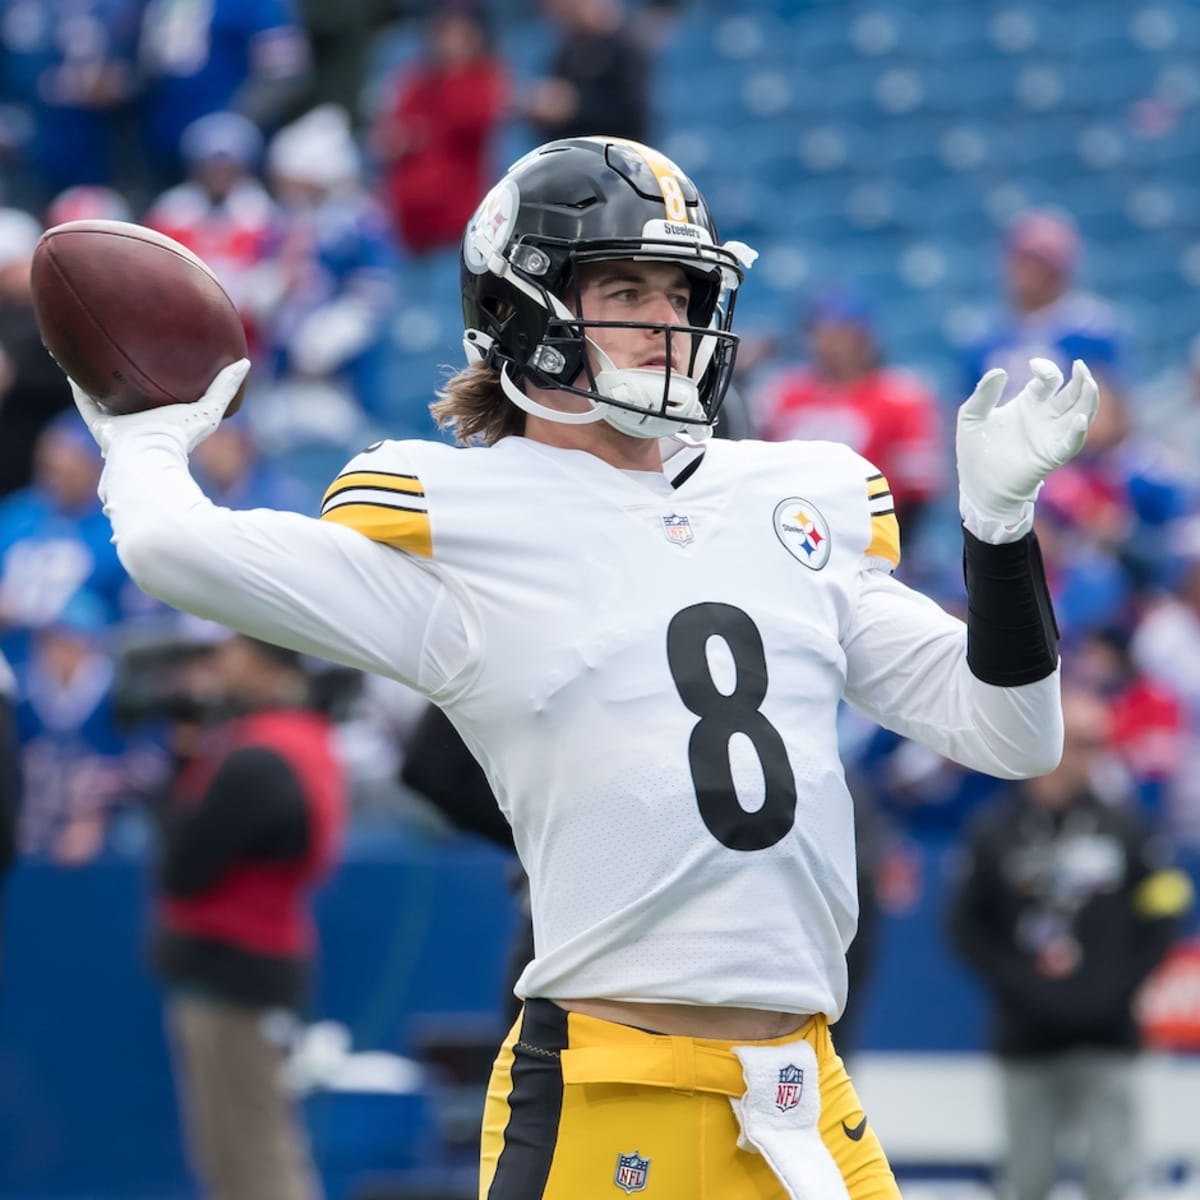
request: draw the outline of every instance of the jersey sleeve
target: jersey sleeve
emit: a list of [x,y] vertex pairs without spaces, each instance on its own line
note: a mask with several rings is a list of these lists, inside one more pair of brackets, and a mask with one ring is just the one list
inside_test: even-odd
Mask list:
[[470,609],[429,559],[393,548],[403,538],[390,526],[391,542],[380,542],[339,521],[317,520],[297,513],[267,509],[235,511],[212,504],[192,478],[181,446],[150,426],[113,439],[100,488],[121,561],[141,589],[171,606],[267,641],[401,681],[436,700],[449,694],[476,664],[480,631]]
[[870,541],[864,553],[869,565],[891,572],[900,564],[900,534],[892,492],[886,478],[865,459],[860,459],[865,472],[865,491],[870,521]]
[[321,508],[321,519],[350,528],[373,541],[429,559],[433,557],[432,535],[427,501],[422,483],[414,467],[396,444],[385,444],[379,452],[368,450],[357,456],[334,480],[325,493]]
[[1046,773],[1056,765],[1061,753],[1063,730],[1058,671],[1035,683],[1005,688],[984,683],[971,673],[966,659],[966,625],[930,599],[879,570],[862,571],[852,619],[842,642],[847,664],[845,698],[869,718],[969,768],[1002,778],[1017,778]]

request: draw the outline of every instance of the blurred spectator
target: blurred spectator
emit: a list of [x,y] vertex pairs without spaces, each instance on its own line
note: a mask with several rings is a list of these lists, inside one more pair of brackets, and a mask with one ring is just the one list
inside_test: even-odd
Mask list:
[[133,213],[125,196],[113,188],[100,185],[75,185],[60,192],[49,203],[46,210],[46,224],[48,228],[71,221],[82,220],[96,220],[133,221]]
[[426,29],[424,57],[404,70],[394,85],[392,98],[377,118],[371,133],[371,151],[384,170],[383,186],[401,244],[413,255],[457,245],[493,174],[492,140],[506,104],[508,74],[493,51],[485,11],[468,0],[444,0],[432,13]]
[[309,683],[298,654],[234,634],[194,657],[179,681],[179,699],[210,718],[207,729],[190,720],[178,722],[174,742],[180,765],[163,812],[163,848],[151,956],[154,970],[164,984],[175,1066],[193,1165],[206,1195],[218,1198],[254,1197],[263,1200],[312,1200],[320,1191],[303,1130],[281,1079],[290,1026],[307,1002],[316,948],[310,897],[336,860],[345,817],[344,786],[329,721],[310,707]]
[[140,61],[146,81],[142,107],[143,141],[156,189],[178,182],[183,172],[180,143],[184,129],[203,115],[224,110],[236,111],[268,131],[286,118],[308,83],[311,64],[310,47],[292,0],[209,0],[205,3],[182,3],[177,0],[148,0],[141,28]]
[[358,125],[364,83],[371,75],[371,35],[376,18],[383,16],[384,6],[376,0],[299,0],[300,15],[311,45],[312,69],[308,85],[296,105],[295,112],[302,112],[322,104],[332,103],[346,109],[353,124]]
[[[267,152],[268,181],[282,209],[277,244],[272,247],[271,261],[258,276],[254,304],[270,372],[276,381],[318,381],[332,385],[353,402],[354,415],[377,414],[388,401],[389,330],[395,303],[395,250],[383,212],[364,189],[358,152],[344,111],[331,105],[313,110],[274,136]],[[317,423],[331,420],[337,396],[326,390],[312,412],[289,400],[284,420],[296,430],[310,420]]]
[[1056,210],[1029,210],[1015,218],[1007,229],[1003,244],[1004,282],[1008,308],[995,316],[985,337],[968,352],[964,377],[967,395],[986,371],[1000,366],[1009,373],[1007,395],[1014,395],[1029,378],[1029,360],[1037,356],[1054,361],[1069,377],[1072,361],[1079,358],[1087,363],[1101,389],[1101,407],[1089,430],[1089,445],[1119,440],[1125,421],[1124,409],[1105,403],[1113,393],[1119,393],[1123,353],[1114,312],[1101,298],[1077,288],[1074,281],[1082,251],[1076,227],[1067,215]]
[[111,184],[129,175],[129,165],[122,162],[126,138],[125,115],[137,86],[136,51],[142,0],[0,0],[0,64],[4,93],[28,115],[27,141],[22,150],[35,192],[24,199],[40,208],[52,194],[74,184]]
[[546,14],[561,28],[561,38],[546,79],[538,81],[521,103],[522,111],[535,128],[538,141],[597,135],[628,138],[640,142],[649,141],[649,62],[640,41],[633,35],[620,0],[545,0]]
[[[15,682],[7,662],[0,655],[0,890],[16,856],[18,823],[22,781],[13,713]],[[2,949],[3,910],[0,906],[0,949]]]
[[29,484],[34,443],[49,419],[72,404],[68,381],[42,345],[34,314],[30,284],[30,264],[42,227],[31,215],[17,209],[0,209],[0,496]]
[[1111,716],[1112,744],[1136,786],[1143,810],[1159,825],[1166,819],[1165,806],[1170,786],[1184,766],[1187,713],[1175,692],[1141,673],[1130,654],[1130,634],[1124,627],[1103,627],[1081,640],[1064,660],[1066,678],[1099,694],[1108,702]]
[[1174,589],[1157,598],[1148,608],[1133,635],[1130,647],[1131,659],[1149,679],[1179,697],[1187,713],[1187,725],[1183,755],[1184,768],[1176,775],[1167,804],[1168,825],[1176,838],[1194,850],[1200,849],[1200,774],[1193,765],[1200,761],[1200,518],[1193,517],[1180,525],[1173,543],[1179,561]]
[[239,414],[221,422],[217,429],[196,448],[191,459],[196,477],[207,496],[220,506],[241,510],[262,507],[288,511],[306,511],[309,506],[309,496],[303,487],[278,470],[272,461],[261,456],[247,418]]
[[22,810],[20,841],[22,852],[74,867],[90,861],[103,849],[114,820],[144,783],[154,765],[118,726],[114,705],[114,662],[104,641],[110,625],[105,604],[85,590],[76,593],[33,637],[30,656],[18,669],[20,699],[17,709],[17,724],[27,799]]
[[885,365],[871,309],[863,297],[848,289],[831,289],[816,297],[803,320],[810,361],[808,365],[784,367],[761,381],[751,407],[765,440],[827,440],[845,443],[871,460],[887,478],[893,494],[902,535],[913,536],[922,512],[944,483],[937,399],[911,373]]
[[1133,1068],[1139,1045],[1133,1010],[1134,994],[1181,930],[1181,919],[1192,903],[1188,877],[1164,864],[1161,847],[1134,809],[1112,804],[1096,792],[1096,769],[1111,746],[1111,715],[1101,698],[1069,688],[1064,692],[1065,748],[1060,766],[1053,773],[1012,786],[1007,797],[982,813],[969,836],[961,873],[951,902],[950,929],[955,948],[985,984],[993,1004],[993,1047],[1002,1068],[1007,1141],[1004,1170],[1014,1200],[1045,1200],[1057,1180],[1060,1134],[1072,1129],[1085,1136],[1084,1185],[1088,1200],[1117,1200],[1130,1194],[1142,1169]]
[[83,587],[103,606],[105,621],[112,622],[122,613],[129,581],[112,544],[111,531],[96,492],[103,462],[85,426],[73,408],[60,414],[37,436],[34,452],[32,484],[0,501],[0,649],[16,669],[26,660],[30,634],[55,620],[72,597]]
[[1182,362],[1158,375],[1137,390],[1134,397],[1133,414],[1139,429],[1151,433],[1180,464],[1180,470],[1188,472],[1193,484],[1200,478],[1200,353],[1200,334],[1196,334],[1188,341]]
[[[1090,507],[1076,489],[1064,487],[1047,494],[1045,488],[1040,498],[1035,523],[1058,625],[1066,648],[1073,649],[1078,642],[1101,629],[1120,624],[1132,618],[1134,599],[1131,581],[1118,556],[1119,536],[1124,533],[1126,512],[1097,503]],[[1120,526],[1110,524],[1108,514],[1120,516]]]
[[264,142],[256,124],[234,112],[216,112],[197,119],[182,132],[181,154],[187,170],[188,180],[167,190],[150,205],[143,219],[145,224],[184,244],[208,264],[243,314],[252,358],[258,349],[252,319],[248,310],[255,272],[266,256],[278,217],[276,205],[256,175]]

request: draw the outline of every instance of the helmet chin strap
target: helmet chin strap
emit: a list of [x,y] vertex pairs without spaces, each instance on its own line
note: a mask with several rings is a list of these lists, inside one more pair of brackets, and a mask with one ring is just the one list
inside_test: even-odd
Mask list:
[[507,398],[524,411],[552,422],[571,425],[597,423],[606,416],[600,405],[590,400],[592,407],[582,412],[570,412],[549,407],[538,402],[524,392],[509,376],[509,364],[505,363],[500,366],[499,372],[501,389]]
[[[697,423],[704,415],[696,383],[687,376],[671,371],[666,382],[668,411],[689,420],[680,420],[651,411],[661,405],[664,387],[664,370],[656,368],[617,368],[610,357],[589,337],[589,346],[600,368],[595,377],[596,392],[600,395],[634,407],[629,409],[588,398],[589,408],[580,412],[565,411],[542,404],[524,392],[510,376],[508,364],[501,364],[499,372],[501,390],[510,401],[527,413],[555,423],[578,425],[596,423],[603,420],[629,436],[647,439],[689,434],[701,442],[711,435],[711,426]],[[464,340],[468,361],[485,361],[487,347],[480,331],[470,330]]]

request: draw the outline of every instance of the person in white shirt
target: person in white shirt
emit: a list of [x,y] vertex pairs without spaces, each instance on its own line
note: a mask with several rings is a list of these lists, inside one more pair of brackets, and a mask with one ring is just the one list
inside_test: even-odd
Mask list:
[[969,617],[963,623],[891,577],[901,549],[887,481],[867,460],[837,443],[710,440],[737,352],[732,313],[754,251],[719,239],[704,199],[676,164],[639,143],[592,137],[549,143],[519,160],[486,196],[465,232],[461,256],[468,367],[446,384],[432,410],[469,448],[426,442],[378,442],[353,460],[327,490],[321,520],[275,511],[232,512],[212,505],[187,472],[187,452],[217,424],[247,365],[226,368],[198,403],[110,418],[76,388],[77,399],[108,459],[101,487],[122,561],[144,589],[168,603],[251,635],[405,682],[442,707],[483,766],[530,878],[536,954],[516,985],[524,1011],[498,1055],[484,1121],[480,1197],[568,1200],[620,1190],[676,1197],[896,1197],[899,1191],[828,1034],[846,1002],[845,952],[856,922],[852,808],[837,753],[834,716],[843,697],[874,719],[974,769],[1017,778],[1051,771],[1062,752],[1057,636],[1031,523],[1043,477],[1080,450],[1097,389],[1082,362],[1065,385],[1053,364],[1036,359],[1033,380],[1011,403],[996,407],[1006,375],[991,371],[960,411],[957,442]]

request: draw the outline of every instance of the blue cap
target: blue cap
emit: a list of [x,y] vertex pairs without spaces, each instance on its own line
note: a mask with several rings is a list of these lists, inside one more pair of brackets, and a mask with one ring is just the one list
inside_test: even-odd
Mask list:
[[256,164],[262,152],[263,138],[258,126],[241,114],[225,111],[218,111],[199,118],[188,125],[181,134],[180,149],[183,157],[189,164],[199,164],[218,159],[226,159],[250,168]]
[[804,324],[809,327],[826,324],[850,324],[872,329],[874,325],[873,306],[863,294],[850,287],[840,286],[825,289],[814,297],[806,310]]
[[96,458],[100,457],[99,447],[77,410],[73,407],[62,410],[52,418],[44,427],[39,437],[52,436],[61,438],[76,448],[87,452]]

